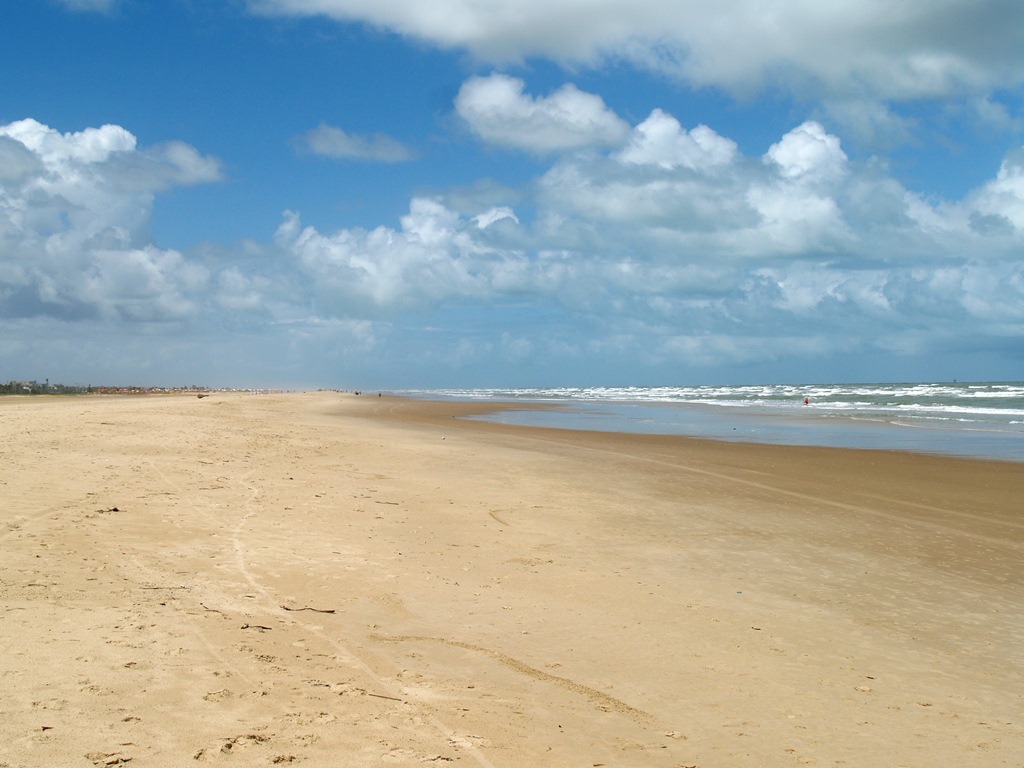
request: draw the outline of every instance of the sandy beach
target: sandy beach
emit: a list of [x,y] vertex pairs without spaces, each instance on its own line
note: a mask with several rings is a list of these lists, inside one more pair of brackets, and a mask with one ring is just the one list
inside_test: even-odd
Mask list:
[[0,399],[0,605],[0,767],[237,765],[562,767],[911,766],[1024,766],[1024,465],[885,452],[732,444],[677,438],[521,428],[455,419],[488,406],[325,392],[275,395],[15,397]]

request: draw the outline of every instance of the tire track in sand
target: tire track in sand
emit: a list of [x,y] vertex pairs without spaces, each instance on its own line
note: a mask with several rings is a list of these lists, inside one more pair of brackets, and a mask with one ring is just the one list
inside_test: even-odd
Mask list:
[[[340,657],[364,674],[381,690],[385,691],[384,697],[405,703],[401,691],[372,669],[366,661],[338,640],[330,636],[317,625],[304,621],[292,612],[286,612],[279,601],[250,571],[246,562],[243,532],[247,523],[257,513],[254,507],[262,495],[262,490],[255,485],[246,485],[250,493],[248,501],[244,502],[245,513],[239,520],[232,533],[232,541],[238,570],[255,591],[273,607],[264,609],[269,614],[286,619],[334,649]],[[457,730],[447,725],[432,713],[427,713],[423,720],[443,737],[448,745],[461,750],[475,761],[482,768],[496,768],[472,743],[460,736]]]
[[493,659],[528,677],[559,686],[570,691],[584,696],[592,701],[600,708],[606,711],[613,711],[631,718],[644,724],[649,724],[654,720],[649,714],[603,692],[576,682],[570,679],[542,671],[504,653],[469,643],[444,638],[413,635],[405,635],[389,636],[375,633],[368,636],[374,640],[390,643],[413,642],[431,642],[480,653]]

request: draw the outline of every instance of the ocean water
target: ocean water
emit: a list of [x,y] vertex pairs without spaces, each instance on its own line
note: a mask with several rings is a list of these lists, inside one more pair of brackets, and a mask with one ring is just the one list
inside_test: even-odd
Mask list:
[[623,387],[503,389],[448,389],[407,391],[405,395],[445,399],[559,404],[557,409],[502,411],[480,418],[508,424],[637,433],[675,434],[724,440],[797,445],[890,449],[1024,462],[1024,382],[964,383],[940,383],[775,385],[763,386]]

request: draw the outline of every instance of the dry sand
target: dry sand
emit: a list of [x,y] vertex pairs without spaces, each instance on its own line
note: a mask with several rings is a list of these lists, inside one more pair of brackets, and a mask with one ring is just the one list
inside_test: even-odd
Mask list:
[[301,764],[305,766],[792,766],[1024,766],[1024,465],[872,452],[736,445],[681,439],[515,428],[452,419],[482,406],[312,392],[296,395],[5,398],[0,403],[0,605],[0,767],[103,765],[159,766]]

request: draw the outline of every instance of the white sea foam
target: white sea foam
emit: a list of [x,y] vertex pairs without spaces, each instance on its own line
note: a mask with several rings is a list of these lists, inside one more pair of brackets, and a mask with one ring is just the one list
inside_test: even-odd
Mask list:
[[841,384],[708,386],[505,388],[416,390],[403,394],[436,398],[525,402],[556,402],[572,407],[559,413],[509,414],[487,417],[510,422],[623,431],[669,432],[732,439],[864,447],[892,447],[1024,460],[1024,382],[954,383]]
[[1024,383],[929,383],[822,385],[623,387],[484,389],[450,389],[419,391],[414,394],[466,399],[589,402],[648,403],[677,403],[764,409],[773,408],[785,409],[803,406],[805,397],[815,409],[833,411],[908,414],[1020,418],[1024,417]]

